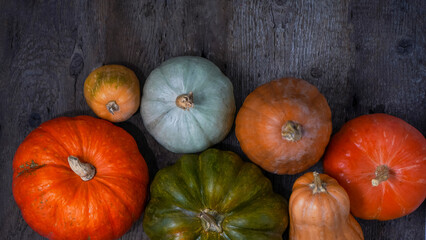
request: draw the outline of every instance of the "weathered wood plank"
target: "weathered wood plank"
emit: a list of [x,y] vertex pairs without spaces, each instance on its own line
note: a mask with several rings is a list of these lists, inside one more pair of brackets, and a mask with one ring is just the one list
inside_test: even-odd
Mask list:
[[372,5],[370,1],[355,1],[350,6],[350,17],[349,21],[354,27],[351,37],[355,50],[355,64],[353,74],[351,78],[353,90],[353,108],[348,113],[348,117],[356,116],[361,114],[377,112],[385,112],[403,118],[424,133],[426,129],[425,122],[425,91],[426,87],[425,76],[425,39],[426,35],[425,28],[426,21],[425,14],[425,1],[400,1],[382,2]]
[[[327,98],[333,113],[334,133],[348,120],[360,115],[375,112],[384,112],[403,118],[422,132],[426,132],[425,89],[425,4],[421,0],[385,2],[337,0],[317,1],[200,1],[68,1],[37,1],[33,2],[0,0],[3,12],[0,18],[0,96],[4,101],[0,108],[0,145],[2,188],[0,207],[0,234],[7,239],[41,239],[22,219],[11,192],[13,154],[25,136],[42,122],[58,116],[93,115],[83,97],[83,84],[86,76],[95,68],[104,64],[115,63],[124,64],[135,71],[142,84],[153,69],[168,58],[181,55],[203,56],[214,62],[233,81],[237,107],[241,106],[246,96],[258,86],[273,79],[288,76],[301,77],[316,85]],[[424,203],[416,212],[400,219],[384,222],[360,220],[366,239],[424,239],[426,207]],[[151,179],[158,170],[175,162],[180,155],[168,152],[153,139],[144,128],[141,117],[138,113],[127,122],[118,124],[132,134],[149,166]],[[300,174],[293,176],[281,176],[265,173],[272,181],[276,191],[288,198],[294,181]],[[216,147],[237,152],[247,161],[232,130],[228,137]],[[148,239],[141,226],[142,218],[121,239]],[[322,170],[321,161],[311,169]]]

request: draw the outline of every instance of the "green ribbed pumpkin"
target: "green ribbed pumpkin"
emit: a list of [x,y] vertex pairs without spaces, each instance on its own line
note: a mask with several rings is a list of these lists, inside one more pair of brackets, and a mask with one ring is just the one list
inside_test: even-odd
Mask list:
[[151,72],[144,85],[141,103],[141,115],[145,126],[148,131],[159,143],[170,151],[178,153],[193,153],[202,151],[224,139],[232,127],[236,109],[232,84],[216,65],[204,58],[191,56],[183,56],[167,60]]
[[273,192],[271,182],[264,176],[259,168],[251,163],[243,162],[238,155],[232,152],[209,149],[199,155],[185,155],[178,160],[176,164],[159,171],[151,185],[151,199],[146,209],[143,222],[144,230],[151,239],[183,239],[187,240],[222,239],[269,240],[282,239],[282,235],[288,224],[288,203],[284,198]]

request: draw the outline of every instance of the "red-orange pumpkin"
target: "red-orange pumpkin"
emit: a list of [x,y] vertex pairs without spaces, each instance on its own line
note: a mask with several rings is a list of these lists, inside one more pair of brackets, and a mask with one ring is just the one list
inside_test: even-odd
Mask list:
[[331,112],[326,100],[316,87],[301,79],[291,78],[285,78],[272,81],[257,88],[247,97],[237,115],[235,132],[241,147],[245,154],[254,162],[267,171],[279,174],[293,174],[301,172],[318,162],[324,152],[332,131]]
[[385,114],[373,114],[362,116],[347,122],[331,141],[324,158],[324,170],[331,176],[337,179],[340,184],[344,187],[350,197],[351,211],[355,216],[365,219],[389,220],[404,216],[412,212],[421,205],[426,196],[426,141],[423,135],[413,127],[401,119]]
[[139,152],[136,142],[126,131],[106,121],[87,116],[80,116],[74,118],[62,117],[45,122],[29,134],[19,147],[13,161],[13,195],[27,224],[41,235],[51,239],[115,239],[124,234],[141,215],[146,199],[148,179],[147,165]]

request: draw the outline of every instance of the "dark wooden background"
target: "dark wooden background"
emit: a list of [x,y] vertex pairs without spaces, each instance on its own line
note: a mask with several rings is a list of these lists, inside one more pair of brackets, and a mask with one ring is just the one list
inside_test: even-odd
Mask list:
[[[94,115],[86,103],[83,94],[83,82],[92,70],[104,64],[116,63],[126,65],[135,71],[142,85],[151,71],[165,60],[175,56],[186,55],[202,56],[214,62],[233,82],[237,108],[241,106],[245,97],[258,86],[273,79],[288,76],[300,77],[317,86],[329,102],[333,116],[333,129],[335,133],[348,120],[363,114],[383,112],[402,118],[425,134],[426,130],[425,90],[426,66],[426,0],[355,1],[343,0],[209,1],[172,0],[94,1],[18,1],[0,0],[0,174],[1,178],[0,239],[42,239],[24,221],[12,195],[12,161],[14,153],[25,137],[42,122],[59,116]],[[425,202],[417,211],[403,218],[385,222],[359,220],[366,239],[425,239]],[[158,144],[145,130],[139,111],[129,121],[118,124],[133,135],[150,168],[151,179],[158,170],[175,162],[180,155],[170,153]],[[288,198],[294,181],[300,174],[293,176],[281,176],[265,173],[273,183],[275,191]],[[215,147],[237,152],[247,161],[232,130],[228,137]],[[122,239],[149,239],[142,230],[142,217]],[[320,162],[311,169],[322,170]],[[286,231],[284,239],[289,238]]]

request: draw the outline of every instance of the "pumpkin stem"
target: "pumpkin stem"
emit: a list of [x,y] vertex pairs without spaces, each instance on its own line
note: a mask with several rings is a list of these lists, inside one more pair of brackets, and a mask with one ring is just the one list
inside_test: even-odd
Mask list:
[[375,173],[376,177],[375,178],[371,180],[372,186],[376,187],[377,186],[382,182],[387,180],[389,177],[389,167],[385,165],[381,165],[377,167]]
[[223,231],[221,224],[224,218],[224,217],[219,214],[215,211],[208,209],[201,211],[201,213],[197,216],[201,219],[202,225],[205,231],[213,231],[218,233],[222,233]]
[[309,185],[313,192],[313,194],[322,193],[322,192],[326,192],[325,184],[322,182],[318,172],[313,172],[314,180],[314,182],[310,184]]
[[284,139],[289,140],[287,141],[295,142],[301,139],[303,135],[303,132],[302,125],[293,121],[289,120],[282,126],[282,130],[281,134],[283,138]]
[[120,110],[120,108],[118,104],[117,104],[115,100],[111,100],[113,101],[109,101],[106,105],[107,110],[113,115],[115,114],[113,113]]
[[190,108],[194,107],[193,100],[193,92],[189,92],[188,94],[184,94],[180,95],[176,98],[176,105],[180,108],[185,109],[183,110],[188,110]]
[[68,162],[71,168],[74,172],[75,173],[80,176],[83,181],[88,181],[92,179],[95,175],[96,171],[95,167],[91,164],[89,163],[85,163],[81,162],[78,158],[73,156],[69,156],[68,158]]

